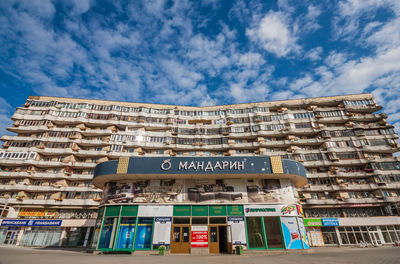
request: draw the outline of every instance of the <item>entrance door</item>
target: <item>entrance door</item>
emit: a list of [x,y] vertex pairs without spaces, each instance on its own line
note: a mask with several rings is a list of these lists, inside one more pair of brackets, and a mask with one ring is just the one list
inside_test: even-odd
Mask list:
[[173,225],[172,228],[171,248],[170,252],[173,253],[190,253],[190,225]]
[[209,253],[216,254],[220,253],[219,242],[218,225],[209,225]]
[[232,245],[228,240],[231,234],[230,235],[230,230],[227,225],[209,225],[209,253],[214,254],[225,253],[229,253],[231,250],[228,248],[233,246]]
[[14,245],[16,242],[17,235],[17,231],[7,231],[6,236],[4,243],[5,244]]

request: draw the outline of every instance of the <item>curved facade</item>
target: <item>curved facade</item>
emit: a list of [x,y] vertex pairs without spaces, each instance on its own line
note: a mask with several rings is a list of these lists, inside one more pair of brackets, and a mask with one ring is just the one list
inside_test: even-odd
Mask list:
[[[102,251],[127,251],[151,249],[164,245],[173,253],[188,253],[192,252],[211,253],[231,253],[236,245],[240,245],[247,249],[304,249],[309,247],[296,188],[301,188],[307,183],[306,172],[302,163],[290,160],[283,160],[279,157],[258,156],[221,157],[127,157],[98,164],[95,169],[93,183],[97,187],[103,189],[102,207],[98,222],[98,231],[95,235],[98,249]],[[128,215],[124,214],[129,209]]]
[[[31,246],[66,245],[88,245],[102,198],[102,190],[92,184],[94,170],[97,164],[107,161],[116,161],[121,157],[148,158],[159,157],[163,159],[178,157],[252,157],[279,156],[284,160],[292,160],[303,164],[307,172],[307,184],[298,190],[300,203],[303,207],[312,246],[345,245],[353,246],[363,242],[375,244],[391,244],[400,239],[400,160],[392,154],[399,151],[398,138],[393,126],[387,122],[387,115],[383,113],[371,94],[349,95],[201,107],[182,106],[43,96],[30,96],[24,104],[17,108],[12,118],[13,125],[6,129],[14,134],[0,137],[4,143],[0,152],[0,213],[4,220],[0,227],[0,243]],[[194,187],[190,193],[198,193],[199,200],[208,197]],[[26,226],[30,220],[39,220],[40,226]],[[46,233],[45,239],[35,240],[41,233]],[[141,182],[143,189],[148,188],[147,183]],[[183,175],[175,175],[173,179],[178,180]],[[178,189],[179,184],[175,183],[174,192]],[[16,219],[21,224],[15,227]],[[233,200],[239,204],[239,197]]]

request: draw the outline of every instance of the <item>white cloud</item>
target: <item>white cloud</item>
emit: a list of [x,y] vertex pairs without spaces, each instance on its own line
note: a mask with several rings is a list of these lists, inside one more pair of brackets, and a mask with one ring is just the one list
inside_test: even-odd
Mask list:
[[259,21],[256,22],[254,26],[246,30],[246,35],[253,41],[259,44],[263,48],[267,51],[274,54],[279,57],[283,57],[291,53],[299,52],[300,46],[296,43],[297,39],[294,35],[289,26],[289,19],[284,13],[280,12],[276,12],[270,11]]
[[320,46],[319,46],[312,49],[311,49],[305,53],[304,57],[312,61],[316,61],[321,60],[321,56],[323,51],[323,48]]

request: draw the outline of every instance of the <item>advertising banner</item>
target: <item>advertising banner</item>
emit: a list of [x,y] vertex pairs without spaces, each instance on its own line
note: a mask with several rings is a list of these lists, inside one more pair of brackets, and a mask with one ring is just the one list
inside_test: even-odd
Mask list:
[[189,203],[194,204],[208,204],[212,203],[219,204],[243,204],[247,203],[268,204],[292,204],[296,203],[291,182],[286,179],[265,181],[262,179],[255,179],[250,183],[244,184],[241,179],[222,179],[217,181],[214,179],[204,179],[200,180],[186,179],[156,180],[153,179],[149,180],[123,180],[116,182],[108,182],[104,188],[102,202],[107,204],[140,203],[165,204]]
[[299,230],[296,217],[281,217],[282,230],[283,232],[285,243],[286,249],[301,249],[303,248],[301,235]]
[[169,245],[170,243],[172,217],[155,217],[154,224],[155,224],[154,229],[153,244],[156,245]]
[[3,226],[36,226],[34,227],[41,226],[45,227],[56,226],[61,226],[62,220],[32,220],[12,219],[4,219],[1,224]]
[[135,248],[138,249],[149,249],[151,246],[151,242],[152,230],[153,226],[152,223],[153,219],[151,218],[149,219],[140,219],[141,222],[138,223],[137,229],[137,233],[135,243]]
[[246,239],[245,224],[244,217],[228,217],[228,225],[231,226],[232,234],[232,244],[235,245],[245,245],[247,244]]
[[304,222],[303,218],[299,217],[298,216],[298,220],[299,230],[301,235],[303,246],[304,249],[308,249],[310,248],[310,244],[308,239],[306,229],[305,230]]
[[322,226],[322,220],[319,218],[305,218],[304,221],[304,225],[308,227],[318,227]]
[[271,204],[273,205],[244,205],[244,210],[245,216],[297,216],[297,212],[296,205],[275,205]]
[[323,226],[339,226],[339,222],[337,218],[323,218],[321,219],[322,221]]
[[168,205],[166,206],[139,206],[138,211],[138,216],[142,217],[144,216],[151,217],[155,216],[164,217],[172,217],[173,215],[173,207],[172,205]]
[[312,246],[324,246],[323,236],[322,235],[321,228],[319,227],[307,227],[308,232],[307,232],[309,240],[310,241]]
[[208,247],[208,226],[192,226],[191,239],[191,247]]
[[21,208],[19,213],[18,216],[22,217],[55,217],[55,213],[57,213],[53,210],[43,209],[41,209],[22,208]]
[[119,233],[117,242],[116,247],[118,249],[128,249],[132,248],[135,230],[135,228],[136,218],[132,217],[123,217],[121,220],[119,229]]

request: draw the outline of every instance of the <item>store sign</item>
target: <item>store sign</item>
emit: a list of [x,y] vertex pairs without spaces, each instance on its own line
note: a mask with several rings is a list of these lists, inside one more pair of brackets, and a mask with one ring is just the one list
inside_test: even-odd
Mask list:
[[208,226],[192,226],[191,239],[191,247],[208,247]]
[[22,220],[14,219],[12,220],[4,219],[1,223],[2,226],[27,226],[29,221],[30,220]]
[[3,226],[42,226],[46,227],[53,226],[61,226],[62,220],[30,220],[10,219],[4,219],[1,224]]
[[246,245],[246,239],[245,224],[244,217],[236,217],[228,216],[228,225],[231,226],[232,232],[232,244],[235,245]]
[[[221,174],[225,173],[242,174],[249,173],[253,174],[266,173],[272,173],[271,168],[270,157],[171,157],[167,158],[163,157],[153,157],[149,158],[135,157],[131,157],[129,160],[129,164],[126,173],[129,174],[155,174],[159,173],[164,174],[185,174],[189,173],[200,174]],[[111,174],[115,173],[118,165],[116,161],[115,163],[104,163],[104,165],[96,166],[95,175]],[[300,173],[305,177],[305,172],[304,168],[300,169],[294,167],[290,167],[289,170],[296,174]]]
[[339,222],[337,218],[323,218],[321,219],[322,221],[323,226],[339,226]]
[[322,221],[320,218],[309,219],[305,218],[304,221],[305,226],[308,227],[318,227],[323,226]]
[[28,226],[47,226],[45,227],[52,226],[61,226],[62,220],[33,220],[33,222],[29,221],[28,224]]
[[173,215],[173,206],[171,205],[167,206],[139,206],[138,212],[138,216],[141,217],[145,216],[150,217],[158,216],[159,217],[172,217]]
[[244,209],[245,216],[297,216],[297,212],[296,207],[295,205],[246,205],[245,204]]
[[21,208],[18,216],[23,217],[55,217],[56,211],[52,210],[44,209],[37,209],[25,208]]
[[169,245],[170,243],[170,235],[171,229],[172,217],[155,217],[154,219],[154,223],[153,244],[156,245]]
[[241,205],[228,205],[227,208],[227,214],[230,216],[243,216],[244,214],[243,210],[243,206]]

